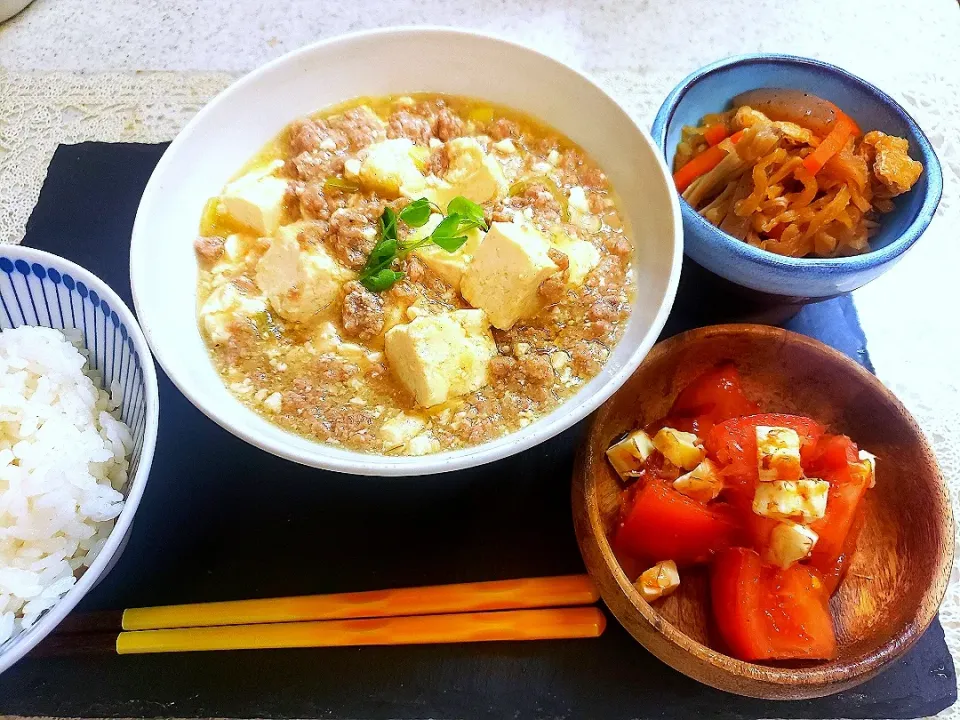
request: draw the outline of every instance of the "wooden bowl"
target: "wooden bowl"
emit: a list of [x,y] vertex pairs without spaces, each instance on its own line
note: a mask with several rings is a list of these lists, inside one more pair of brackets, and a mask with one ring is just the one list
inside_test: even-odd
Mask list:
[[[767,699],[804,699],[833,694],[866,681],[911,647],[934,619],[947,586],[954,550],[954,526],[948,495],[934,456],[915,421],[897,399],[875,377],[846,356],[810,338],[773,327],[754,325],[725,325],[692,330],[656,345],[628,382],[595,413],[575,466],[572,493],[575,528],[584,562],[612,613],[645,648],[675,669],[710,686],[738,694]],[[764,410],[809,415],[836,432],[845,433],[878,457],[876,487],[866,495],[866,521],[848,574],[830,603],[840,648],[838,659],[828,662],[797,662],[774,665],[743,662],[712,648],[722,646],[711,626],[706,575],[703,570],[682,571],[679,591],[653,606],[645,602],[616,562],[607,537],[617,518],[620,481],[606,460],[605,449],[624,432],[666,415],[677,393],[697,375],[724,360],[734,360],[741,373],[746,394]]]

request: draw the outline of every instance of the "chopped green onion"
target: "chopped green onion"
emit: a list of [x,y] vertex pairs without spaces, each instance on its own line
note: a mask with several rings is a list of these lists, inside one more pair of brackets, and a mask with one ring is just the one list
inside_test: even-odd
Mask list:
[[354,193],[359,191],[360,187],[358,183],[343,178],[335,177],[329,177],[324,182],[324,189],[331,190],[336,190],[342,192]]

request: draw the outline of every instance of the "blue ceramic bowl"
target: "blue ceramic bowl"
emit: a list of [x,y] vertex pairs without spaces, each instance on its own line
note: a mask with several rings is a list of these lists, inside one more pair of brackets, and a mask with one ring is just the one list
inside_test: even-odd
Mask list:
[[832,297],[858,288],[888,270],[929,226],[942,194],[941,166],[926,136],[905,110],[889,96],[867,82],[835,66],[815,60],[786,55],[758,54],[728,58],[704,67],[685,78],[665,100],[654,121],[652,135],[671,168],[683,125],[698,125],[703,115],[728,109],[732,98],[743,92],[761,87],[782,87],[806,91],[835,103],[865,130],[878,130],[908,139],[911,156],[925,166],[923,174],[910,192],[895,199],[896,210],[881,217],[880,231],[870,240],[871,252],[852,257],[821,259],[789,258],[758,249],[723,232],[702,218],[691,206],[681,199],[686,254],[700,265],[735,284],[788,303],[801,303]]
[[157,434],[159,408],[157,379],[151,354],[135,317],[113,290],[95,275],[71,262],[49,253],[21,246],[2,246],[0,250],[0,331],[23,326],[37,326],[77,332],[89,357],[89,366],[99,377],[105,390],[117,384],[122,394],[120,417],[130,427],[134,442],[130,458],[124,506],[100,552],[71,589],[32,626],[0,644],[0,672],[4,671],[42,640],[113,567],[126,545],[136,510],[146,484],[153,458]]

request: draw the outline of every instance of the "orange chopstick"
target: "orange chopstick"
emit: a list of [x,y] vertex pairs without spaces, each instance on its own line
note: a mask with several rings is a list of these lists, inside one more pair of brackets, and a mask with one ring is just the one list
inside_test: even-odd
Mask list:
[[153,630],[120,633],[116,641],[117,654],[128,654],[278,648],[427,644],[472,642],[564,639],[597,637],[604,631],[606,622],[603,613],[594,607],[507,611],[330,621]]
[[600,595],[587,575],[574,575],[484,582],[337,594],[191,604],[129,609],[123,612],[122,625],[123,630],[140,630],[295,622],[359,618],[373,618],[569,606],[595,603]]

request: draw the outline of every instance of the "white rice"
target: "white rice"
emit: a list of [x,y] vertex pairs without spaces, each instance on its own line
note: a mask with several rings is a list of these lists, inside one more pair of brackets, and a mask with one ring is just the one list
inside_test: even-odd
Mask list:
[[76,583],[76,578],[90,565],[104,544],[123,505],[121,490],[127,481],[128,457],[133,444],[129,428],[118,419],[119,387],[113,387],[113,396],[100,389],[84,355],[61,331],[27,326],[0,332],[0,644],[32,624]]

